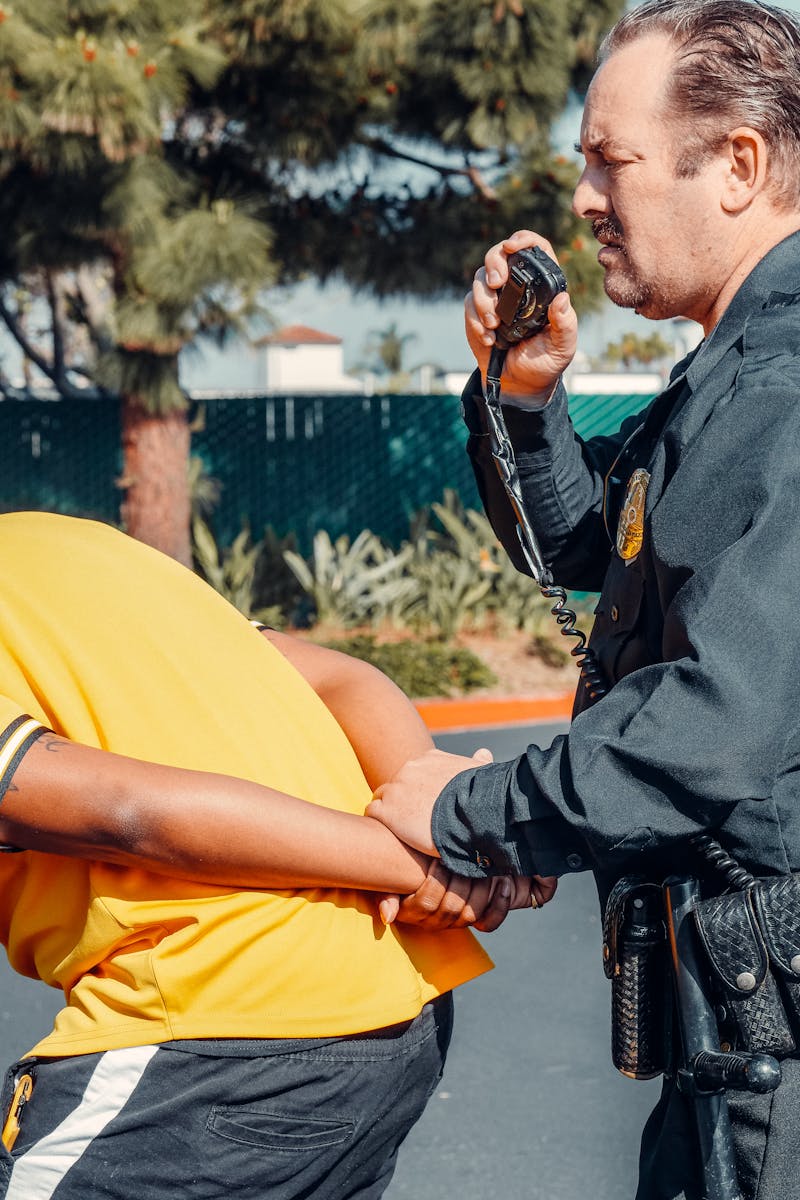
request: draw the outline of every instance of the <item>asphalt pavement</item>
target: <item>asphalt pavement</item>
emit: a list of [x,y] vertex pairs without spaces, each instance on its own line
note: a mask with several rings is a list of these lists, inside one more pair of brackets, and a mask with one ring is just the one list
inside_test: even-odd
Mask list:
[[[385,1200],[485,1200],[487,1193],[502,1200],[631,1200],[635,1194],[639,1138],[644,1121],[659,1092],[658,1081],[635,1082],[619,1076],[610,1063],[610,987],[601,966],[601,921],[592,878],[584,874],[562,879],[555,900],[542,911],[512,913],[498,932],[481,938],[495,962],[495,970],[457,990],[454,1034],[443,1080],[405,1144]],[[492,750],[496,761],[511,759],[532,743],[545,747],[566,728],[564,723],[444,734],[435,738],[440,748],[467,755],[483,745]]]
[[[445,1073],[424,1114],[404,1146],[386,1200],[483,1200],[489,1194],[500,1200],[631,1200],[634,1194],[638,1137],[646,1114],[657,1096],[658,1084],[632,1082],[615,1073],[609,1058],[609,987],[601,968],[601,930],[592,879],[582,874],[562,880],[556,899],[543,911],[513,913],[499,931],[483,938],[497,969],[457,991],[454,1037]],[[16,975],[0,960],[0,1056],[7,1064],[23,1053],[48,1029],[61,1000],[58,993]],[[465,754],[486,745],[498,761],[513,757],[532,741],[545,747],[564,726],[542,725],[449,733],[435,738],[442,748]]]

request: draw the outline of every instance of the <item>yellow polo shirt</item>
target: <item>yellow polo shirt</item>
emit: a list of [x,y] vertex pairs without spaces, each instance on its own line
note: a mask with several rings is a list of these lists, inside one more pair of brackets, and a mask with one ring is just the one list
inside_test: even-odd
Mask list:
[[[469,931],[430,935],[411,927],[382,927],[373,895],[342,889],[279,891],[241,890],[167,878],[144,870],[33,852],[0,855],[0,935],[14,969],[62,989],[66,999],[52,1032],[33,1049],[39,1054],[64,1055],[191,1037],[312,1037],[361,1032],[414,1017],[428,1000],[490,968],[491,962]],[[157,552],[106,525],[47,513],[0,514],[0,788],[43,726],[80,743],[155,762],[246,778],[326,807],[362,814],[371,793],[342,729],[303,678],[246,619],[194,574]]]

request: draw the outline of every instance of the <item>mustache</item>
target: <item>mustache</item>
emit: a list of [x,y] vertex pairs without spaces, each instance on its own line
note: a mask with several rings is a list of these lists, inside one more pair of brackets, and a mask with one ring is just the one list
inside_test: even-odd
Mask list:
[[618,243],[622,243],[624,239],[624,235],[622,227],[617,218],[612,215],[594,219],[591,224],[592,232],[595,239],[603,243],[613,242]]

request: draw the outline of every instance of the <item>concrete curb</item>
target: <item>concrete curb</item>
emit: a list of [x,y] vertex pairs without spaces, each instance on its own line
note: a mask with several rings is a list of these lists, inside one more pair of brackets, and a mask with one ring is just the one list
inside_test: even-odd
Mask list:
[[478,697],[472,698],[419,700],[414,703],[430,732],[442,732],[499,725],[524,724],[565,719],[571,717],[574,691],[552,696]]

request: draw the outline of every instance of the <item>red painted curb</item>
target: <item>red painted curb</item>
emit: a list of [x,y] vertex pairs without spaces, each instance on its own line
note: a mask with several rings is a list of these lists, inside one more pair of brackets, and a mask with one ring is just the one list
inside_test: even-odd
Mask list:
[[575,694],[571,692],[553,696],[486,697],[476,698],[419,700],[414,703],[430,732],[443,732],[449,730],[563,719],[570,719]]

